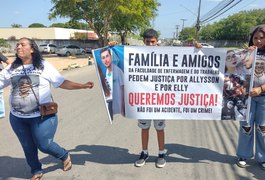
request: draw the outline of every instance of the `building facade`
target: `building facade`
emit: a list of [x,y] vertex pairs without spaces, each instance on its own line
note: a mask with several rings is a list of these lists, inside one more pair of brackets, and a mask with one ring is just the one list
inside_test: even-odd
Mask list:
[[82,33],[87,34],[88,39],[93,40],[97,40],[98,38],[96,34],[94,31],[82,30],[77,29],[57,28],[0,28],[0,38],[2,38],[6,40],[15,39],[19,39],[23,37],[26,37],[34,39],[45,40],[49,39],[56,40],[65,40],[72,39],[75,37],[75,33]]

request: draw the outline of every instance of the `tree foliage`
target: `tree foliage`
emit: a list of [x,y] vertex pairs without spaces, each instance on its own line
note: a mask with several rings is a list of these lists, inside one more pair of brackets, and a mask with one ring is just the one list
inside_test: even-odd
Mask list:
[[0,47],[10,47],[10,46],[6,40],[2,38],[0,38]]
[[73,39],[80,40],[87,40],[88,38],[88,33],[84,33],[76,32],[75,31]]
[[116,31],[120,34],[124,34],[140,29],[146,25],[149,25],[150,21],[155,15],[156,9],[159,4],[156,0],[147,0],[143,1],[135,0],[50,0],[54,5],[50,11],[49,20],[57,17],[70,18],[72,22],[76,22],[85,21],[88,25],[98,36],[102,46],[107,45],[108,38],[110,30]]
[[46,26],[40,23],[33,23],[27,27],[32,28],[37,28],[46,27]]
[[18,24],[15,24],[15,23],[10,26],[13,28],[22,28],[22,25]]
[[265,9],[256,9],[258,10],[242,11],[240,12],[230,16],[217,22],[203,26],[199,34],[202,40],[242,40],[247,41],[249,36],[249,33],[252,27],[253,27],[260,24],[265,24]]
[[66,23],[54,23],[52,24],[48,27],[53,27],[56,28],[54,27],[61,28],[67,28],[65,24]]
[[178,38],[183,41],[186,41],[188,43],[192,42],[196,35],[196,28],[194,27],[187,27],[185,28],[181,31],[179,36]]
[[146,28],[150,27],[151,20],[155,18],[157,10],[157,8],[160,4],[157,1],[151,0],[140,1],[136,0],[130,0],[129,2],[125,0],[116,13],[114,14],[112,23],[111,24],[111,29],[118,32],[121,38],[122,44],[125,44],[125,40],[128,34],[128,33],[132,33],[138,31],[143,32]]

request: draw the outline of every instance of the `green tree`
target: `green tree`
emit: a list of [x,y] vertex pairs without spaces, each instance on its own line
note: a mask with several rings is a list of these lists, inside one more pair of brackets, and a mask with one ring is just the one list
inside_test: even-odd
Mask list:
[[87,30],[89,29],[87,24],[82,22],[74,21],[76,22],[72,21],[68,21],[70,22],[62,23],[54,23],[51,25],[49,26],[52,27],[65,28],[80,29]]
[[137,31],[143,32],[147,27],[150,27],[150,23],[153,18],[155,18],[157,9],[157,7],[161,5],[157,1],[153,0],[137,1],[139,0],[130,0],[130,2],[124,0],[122,5],[118,7],[118,11],[113,15],[113,20],[111,24],[111,28],[112,30],[117,32],[120,36],[122,44],[125,44],[126,38],[128,34],[129,33],[133,33]]
[[87,40],[88,38],[88,34],[86,33],[75,32],[74,35],[73,39],[80,40]]
[[10,46],[7,41],[2,38],[0,38],[0,47],[10,47]]
[[50,19],[58,17],[70,18],[72,22],[81,21],[85,21],[92,30],[98,35],[101,45],[104,46],[108,44],[109,31],[113,30],[126,37],[127,33],[138,29],[151,22],[147,22],[155,16],[155,9],[151,10],[159,5],[156,0],[147,0],[143,1],[135,0],[70,0],[51,0],[54,5],[50,11],[49,18]]
[[50,11],[49,18],[50,19],[58,17],[70,18],[72,22],[73,21],[77,21],[84,20],[88,25],[91,29],[93,29],[98,36],[100,41],[102,45],[106,45],[107,43],[108,32],[110,28],[110,24],[113,14],[116,10],[118,6],[118,3],[114,0],[70,0],[72,1],[66,0],[53,0],[51,1],[54,5]]
[[249,33],[251,28],[259,24],[265,24],[265,9],[255,9],[257,10],[243,11],[242,11],[233,15],[229,16],[226,18],[212,24],[209,24],[205,26],[203,26],[199,34],[202,40],[210,40],[214,39],[219,40],[242,40],[247,41],[248,39]]
[[195,39],[196,33],[196,28],[194,27],[187,27],[185,28],[180,32],[179,39],[183,41],[185,41],[189,43],[190,43]]
[[87,23],[84,23],[76,21],[70,21],[66,23],[65,24],[67,28],[78,29],[87,30],[88,28],[88,27]]
[[46,26],[40,23],[33,23],[27,27],[32,28],[39,28],[46,27]]
[[22,25],[18,24],[15,24],[15,23],[10,26],[13,28],[22,28]]
[[53,23],[53,24],[48,27],[52,27],[63,28],[67,28],[66,27],[65,23]]

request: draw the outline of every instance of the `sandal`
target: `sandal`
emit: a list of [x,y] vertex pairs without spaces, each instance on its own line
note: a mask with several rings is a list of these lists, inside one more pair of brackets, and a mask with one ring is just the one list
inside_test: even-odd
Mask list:
[[70,155],[69,153],[67,159],[63,161],[63,171],[68,171],[72,168],[72,164],[70,156]]
[[42,178],[43,174],[44,173],[39,173],[41,174],[36,174],[32,176],[30,180],[40,180]]

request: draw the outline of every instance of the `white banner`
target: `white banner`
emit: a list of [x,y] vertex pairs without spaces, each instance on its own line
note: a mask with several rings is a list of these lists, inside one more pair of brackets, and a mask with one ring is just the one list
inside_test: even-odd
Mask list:
[[[113,109],[122,104],[120,111],[110,112],[110,118],[114,114],[120,113],[129,118],[136,119],[161,119],[184,120],[225,120],[229,119],[236,120],[246,120],[249,88],[251,85],[251,79],[252,71],[246,69],[244,61],[246,51],[241,50],[233,51],[232,59],[226,48],[205,48],[199,49],[191,47],[134,46],[115,46],[98,49],[93,52],[97,69],[104,72],[100,79],[103,88],[103,82],[112,81],[111,86],[112,102]],[[111,55],[111,60],[112,67],[107,67],[106,62],[102,59],[101,52],[107,49]],[[244,114],[239,118],[235,114],[236,105],[239,100],[243,102],[243,108]],[[116,92],[122,93],[122,97],[113,94]],[[254,59],[254,55],[249,53],[248,56]],[[108,76],[112,70],[111,81]],[[227,104],[234,104],[227,109]],[[230,88],[226,87],[230,82]],[[106,93],[104,93],[106,100],[107,98]],[[118,101],[118,105],[113,106]],[[234,69],[238,71],[230,71]]]

